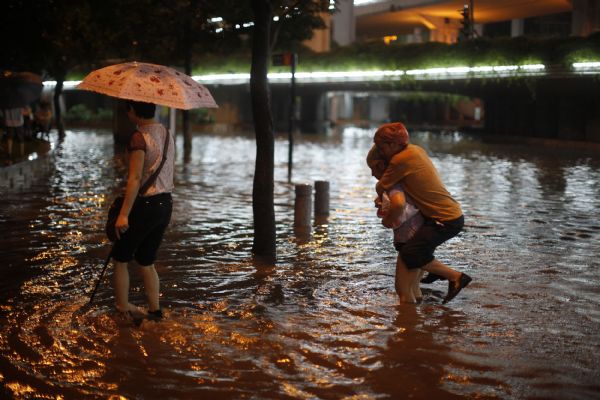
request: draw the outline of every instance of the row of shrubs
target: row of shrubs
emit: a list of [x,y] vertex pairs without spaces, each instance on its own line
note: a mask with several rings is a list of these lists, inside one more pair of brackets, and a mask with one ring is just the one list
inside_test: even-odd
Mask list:
[[[68,121],[87,122],[107,122],[112,120],[113,110],[105,108],[99,108],[95,110],[90,109],[84,104],[78,104],[69,108],[63,117]],[[209,123],[215,121],[209,110],[203,109],[194,109],[189,111],[190,119],[191,123]]]
[[[382,41],[359,43],[342,47],[333,45],[331,51],[324,53],[316,53],[300,44],[298,51],[298,71],[400,69],[410,69],[459,66],[497,65],[538,63],[567,66],[574,62],[593,61],[600,61],[600,31],[585,37],[561,37],[539,38],[524,37],[508,38],[480,38],[452,44],[433,42],[408,44],[404,43],[387,45]],[[192,75],[242,72],[246,73],[250,71],[251,55],[249,49],[242,47],[237,49],[227,49],[227,53],[204,53],[196,55],[197,67],[193,68]],[[81,80],[88,71],[71,71],[68,80]],[[271,66],[270,72],[289,71],[289,67]],[[289,51],[276,48],[275,53]]]
[[[541,38],[522,37],[510,38],[482,38],[451,44],[436,42],[385,45],[383,41],[360,43],[342,47],[334,46],[328,53],[315,53],[301,46],[298,51],[298,71],[341,70],[406,69],[460,66],[497,65],[538,63],[569,66],[572,62],[600,60],[600,31],[587,37],[563,37]],[[201,64],[193,70],[193,75],[228,72],[249,72],[251,55],[247,49],[229,50],[226,58],[221,54],[203,54]],[[290,67],[272,67],[271,72],[288,71]]]
[[68,109],[64,116],[65,120],[72,121],[91,122],[95,122],[112,121],[112,110],[104,108],[99,108],[95,111],[90,109],[84,104],[78,104],[73,106]]

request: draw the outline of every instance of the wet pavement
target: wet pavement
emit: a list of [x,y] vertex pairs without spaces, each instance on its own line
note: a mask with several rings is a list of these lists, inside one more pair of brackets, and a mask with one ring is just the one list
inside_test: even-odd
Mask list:
[[[600,397],[600,159],[598,152],[489,143],[461,134],[414,133],[412,141],[427,148],[452,194],[461,202],[466,218],[465,231],[439,249],[436,256],[475,279],[451,304],[440,305],[447,286],[440,282],[424,287],[425,300],[418,306],[399,305],[393,287],[395,254],[389,232],[379,224],[372,207],[374,181],[364,161],[374,130],[348,128],[325,135],[296,138],[294,183],[331,182],[331,215],[314,226],[310,237],[297,237],[292,229],[294,189],[287,181],[287,140],[276,139],[275,193],[279,262],[274,266],[261,264],[250,256],[253,228],[251,200],[255,147],[252,134],[195,135],[192,153],[186,161],[178,139],[174,216],[157,264],[167,318],[159,323],[147,321],[137,328],[113,312],[109,272],[91,306],[85,305],[110,246],[102,234],[105,212],[120,183],[126,167],[107,130],[69,131],[64,142],[56,145],[50,170],[26,186],[3,191],[0,206],[0,398],[106,398],[112,395],[138,399],[240,398],[259,399],[457,399],[595,399]],[[132,303],[145,304],[140,279],[132,267]]]

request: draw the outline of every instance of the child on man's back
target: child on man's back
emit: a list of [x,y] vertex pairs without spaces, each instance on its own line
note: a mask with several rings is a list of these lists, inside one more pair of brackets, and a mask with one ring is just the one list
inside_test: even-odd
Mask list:
[[[377,208],[377,216],[381,218],[383,225],[394,230],[394,246],[398,251],[406,241],[411,238],[423,223],[423,216],[404,192],[402,186],[398,184],[388,191],[383,191],[375,200],[375,205]],[[399,256],[397,260],[396,271],[395,286],[401,301],[401,302],[414,303],[422,298],[419,282],[422,274],[419,274],[414,278],[410,279],[404,279],[406,267]],[[381,177],[387,165],[374,145],[369,152],[367,159],[367,163],[373,175],[377,180]]]

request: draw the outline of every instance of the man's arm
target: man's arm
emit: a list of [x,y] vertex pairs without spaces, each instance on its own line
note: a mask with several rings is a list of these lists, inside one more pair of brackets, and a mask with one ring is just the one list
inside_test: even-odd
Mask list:
[[406,166],[405,158],[404,153],[407,151],[405,150],[396,154],[391,160],[383,175],[377,184],[384,190],[390,190],[393,186],[401,181],[408,173]]

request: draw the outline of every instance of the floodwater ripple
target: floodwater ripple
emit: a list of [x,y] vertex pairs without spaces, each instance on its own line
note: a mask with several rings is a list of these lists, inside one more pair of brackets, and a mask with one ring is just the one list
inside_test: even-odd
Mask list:
[[[437,134],[416,131],[410,139],[427,149],[452,194],[462,203],[466,218],[465,232],[438,249],[437,257],[474,277],[473,283],[448,305],[440,304],[447,288],[442,282],[424,287],[424,302],[416,306],[399,305],[393,287],[395,253],[389,232],[379,225],[372,206],[374,182],[364,162],[374,130],[349,127],[323,135],[297,137],[294,155],[294,182],[331,181],[331,215],[316,222],[309,235],[293,231],[294,187],[287,183],[287,141],[277,138],[275,156],[275,207],[277,223],[278,263],[270,266],[252,258],[252,189],[255,143],[250,134],[196,134],[189,158],[178,139],[173,219],[157,262],[166,319],[158,323],[145,321],[137,328],[113,312],[109,271],[92,306],[86,303],[110,247],[103,235],[104,216],[110,201],[122,185],[125,165],[121,149],[112,145],[112,136],[103,130],[69,131],[65,140],[55,146],[50,169],[37,180],[3,194],[0,210],[2,254],[0,293],[0,398],[105,398],[112,395],[133,398],[377,399],[382,398],[498,398],[590,399],[599,397],[600,299],[600,160],[596,154],[491,143],[459,133]],[[132,266],[132,302],[144,304],[141,280]]]

